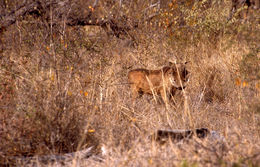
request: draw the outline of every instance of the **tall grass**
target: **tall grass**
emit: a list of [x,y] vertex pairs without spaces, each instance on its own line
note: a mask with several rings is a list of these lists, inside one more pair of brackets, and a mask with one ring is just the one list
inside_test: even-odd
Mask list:
[[[225,1],[211,8],[205,8],[205,3],[197,4],[193,8],[177,6],[180,16],[173,12],[174,5],[170,6],[157,17],[148,24],[140,24],[139,28],[128,32],[134,37],[135,41],[120,39],[108,35],[100,29],[91,30],[91,28],[55,26],[51,28],[45,23],[30,17],[9,28],[2,36],[3,51],[1,55],[0,84],[0,158],[0,164],[14,163],[10,157],[58,154],[77,151],[95,145],[95,153],[99,155],[101,146],[105,146],[107,152],[102,163],[90,160],[81,161],[82,166],[230,166],[256,166],[260,164],[260,114],[260,105],[259,96],[260,86],[259,27],[257,19],[241,23],[241,20],[236,18],[229,22],[226,21],[230,3]],[[158,69],[173,60],[179,62],[189,61],[187,68],[191,73],[190,82],[184,92],[178,91],[174,98],[175,104],[167,108],[161,103],[156,103],[152,96],[147,95],[133,102],[127,80],[127,74],[130,69],[139,68]],[[220,132],[225,138],[226,142],[225,147],[207,140],[203,141],[197,140],[179,146],[169,142],[166,146],[161,146],[149,140],[148,136],[158,129],[183,129],[204,127]],[[184,19],[174,21],[175,16]]]

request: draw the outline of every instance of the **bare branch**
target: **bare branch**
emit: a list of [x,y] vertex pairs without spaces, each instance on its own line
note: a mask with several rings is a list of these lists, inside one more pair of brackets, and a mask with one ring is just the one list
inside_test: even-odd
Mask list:
[[95,2],[93,3],[93,7],[94,9],[97,5],[99,1],[100,0],[95,0]]
[[[44,4],[39,0],[35,1],[31,1],[24,3],[15,10],[6,15],[1,17],[0,24],[0,32],[16,22],[16,20],[34,12],[41,11],[40,13],[48,13],[48,12],[52,6],[55,18],[53,21],[54,25],[60,22],[62,22],[62,18],[66,18],[65,24],[72,26],[87,26],[85,25],[101,26],[107,33],[112,30],[112,34],[118,37],[121,35],[128,35],[127,31],[131,30],[133,28],[137,27],[137,24],[131,26],[127,24],[128,20],[126,17],[118,18],[117,19],[111,18],[97,18],[94,14],[94,10],[89,10],[87,14],[81,15],[75,14],[75,12],[67,12],[74,9],[71,9],[74,4],[71,4],[71,1],[67,0],[66,1],[54,0],[47,0]],[[99,0],[95,0],[93,4],[93,8],[97,7]],[[46,16],[47,21],[51,19]],[[110,27],[110,31],[108,28],[106,27]]]
[[18,18],[33,10],[35,10],[35,8],[38,8],[40,4],[36,1],[37,2],[32,2],[28,4],[29,3],[24,3],[15,10],[14,10],[7,15],[3,16],[0,17],[1,18],[0,23],[0,32],[4,29],[12,24],[14,24],[16,22],[17,18]]

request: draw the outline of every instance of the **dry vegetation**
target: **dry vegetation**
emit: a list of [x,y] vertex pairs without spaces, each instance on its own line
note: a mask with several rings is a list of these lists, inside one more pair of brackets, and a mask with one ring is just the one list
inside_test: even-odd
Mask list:
[[[227,22],[231,4],[230,0],[214,1],[209,5],[207,0],[192,4],[188,3],[192,1],[173,1],[162,8],[156,16],[147,22],[143,18],[158,12],[156,6],[148,8],[152,3],[148,1],[137,0],[128,2],[120,8],[117,0],[111,4],[100,1],[100,5],[97,9],[100,15],[117,18],[124,15],[130,24],[138,21],[138,27],[133,28],[120,38],[106,32],[100,26],[70,27],[62,23],[54,24],[49,20],[33,15],[28,15],[1,33],[0,42],[0,164],[7,166],[15,165],[13,157],[68,153],[92,146],[96,147],[93,154],[100,155],[100,146],[105,146],[108,150],[102,162],[96,161],[91,158],[80,162],[81,166],[232,166],[259,166],[260,162],[260,43],[259,10],[253,10],[248,20],[241,20],[238,16]],[[176,104],[166,109],[162,102],[156,103],[152,96],[145,95],[133,103],[126,74],[132,69],[137,68],[157,69],[167,64],[169,60],[180,62],[189,61],[188,68],[191,73],[190,81],[184,92],[179,91],[174,98]],[[193,129],[203,127],[217,131],[225,137],[225,148],[206,140],[196,140],[181,144],[168,143],[162,146],[150,141],[148,137],[158,129]],[[18,2],[6,1],[8,5],[6,10],[13,9]],[[84,6],[86,1],[77,1],[78,5]],[[86,9],[95,10],[86,5]]]

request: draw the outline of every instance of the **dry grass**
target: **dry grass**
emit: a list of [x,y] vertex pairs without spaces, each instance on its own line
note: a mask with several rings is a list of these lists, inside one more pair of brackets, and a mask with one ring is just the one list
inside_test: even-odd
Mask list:
[[[103,162],[97,162],[90,158],[81,162],[80,166],[253,166],[258,166],[260,162],[260,84],[259,25],[257,21],[251,21],[240,24],[239,19],[225,24],[222,18],[226,13],[228,7],[223,8],[219,7],[207,11],[205,20],[201,19],[199,8],[193,12],[199,18],[195,29],[191,30],[178,28],[166,29],[145,24],[130,33],[135,37],[136,42],[134,46],[126,40],[122,40],[105,34],[99,30],[92,32],[90,37],[87,28],[56,27],[51,34],[47,26],[39,22],[30,23],[32,18],[19,22],[1,35],[3,50],[0,54],[0,139],[0,164],[6,164],[11,156],[27,156],[53,154],[71,152],[95,145],[95,154],[100,154],[100,146],[105,146],[108,151]],[[169,60],[177,60],[178,62],[189,61],[188,68],[191,73],[190,83],[184,92],[179,91],[175,97],[176,105],[172,105],[166,109],[163,103],[156,103],[151,96],[146,95],[133,103],[127,80],[127,74],[129,70],[141,67],[152,69],[157,69],[167,64]],[[148,136],[158,129],[191,129],[204,127],[217,131],[225,137],[226,142],[224,147],[210,141],[193,140],[188,143],[178,144],[171,143],[161,146],[149,140]],[[162,15],[156,22],[161,22],[167,17]],[[58,36],[58,30],[65,33]],[[189,35],[183,35],[190,31],[194,32]],[[212,27],[207,27],[210,20]]]

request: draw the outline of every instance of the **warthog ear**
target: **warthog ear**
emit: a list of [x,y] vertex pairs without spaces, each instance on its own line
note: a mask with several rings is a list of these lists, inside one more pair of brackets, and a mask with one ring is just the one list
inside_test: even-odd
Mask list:
[[172,66],[173,64],[170,60],[168,63],[168,66]]
[[189,61],[184,62],[185,65],[191,62]]
[[176,64],[176,60],[169,60],[168,65],[170,66],[174,66],[172,65]]

